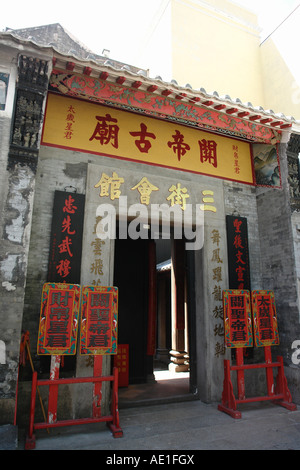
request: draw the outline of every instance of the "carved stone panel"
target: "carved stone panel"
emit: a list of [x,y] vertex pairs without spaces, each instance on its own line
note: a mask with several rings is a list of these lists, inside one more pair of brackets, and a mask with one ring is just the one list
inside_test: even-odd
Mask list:
[[292,211],[300,211],[300,172],[299,165],[300,143],[300,135],[292,134],[287,148],[288,175],[290,198],[291,207]]
[[8,168],[12,168],[17,163],[24,165],[28,165],[35,171],[37,163],[38,152],[40,135],[40,131],[43,119],[43,105],[47,90],[48,83],[47,66],[47,61],[21,55],[19,59],[18,78],[14,113],[14,117],[11,135],[11,140],[8,163]]

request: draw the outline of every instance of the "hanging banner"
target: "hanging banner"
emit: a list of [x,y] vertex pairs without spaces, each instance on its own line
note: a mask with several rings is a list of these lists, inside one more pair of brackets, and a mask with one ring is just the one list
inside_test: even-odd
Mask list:
[[223,293],[224,326],[225,334],[225,346],[228,348],[235,348],[252,347],[253,345],[252,323],[251,319],[250,296],[250,292],[246,290],[225,290]]
[[43,145],[68,149],[155,165],[237,181],[254,185],[254,177],[251,147],[249,143],[177,124],[84,101],[64,97],[49,93],[48,98],[42,140]]
[[230,289],[251,290],[250,283],[250,267],[248,245],[248,240],[247,219],[242,217],[226,216],[227,241],[228,257],[229,287]]
[[54,282],[80,283],[81,254],[82,252],[82,239],[84,212],[85,195],[74,193],[68,193],[64,191],[55,191],[54,199],[49,258],[47,281]]
[[37,354],[42,355],[76,355],[76,349],[79,311],[80,303],[80,285],[61,283],[46,283],[43,287],[42,296],[38,337]]
[[110,355],[117,354],[117,336],[118,314],[118,289],[115,287],[93,286],[84,286],[82,290],[81,317],[80,353],[83,355]]
[[261,290],[256,290],[251,293],[252,308],[253,320],[255,343],[257,347],[265,346],[278,345],[279,341],[277,318],[274,295],[273,291]]

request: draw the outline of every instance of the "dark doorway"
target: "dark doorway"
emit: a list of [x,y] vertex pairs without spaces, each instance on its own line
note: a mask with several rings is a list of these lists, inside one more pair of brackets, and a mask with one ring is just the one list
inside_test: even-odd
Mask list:
[[[188,332],[189,318],[192,304],[187,298],[191,279],[185,263],[185,255],[181,253],[180,261],[175,268],[174,259],[172,252],[173,240],[159,240],[129,239],[123,240],[115,239],[114,284],[119,290],[118,339],[119,345],[129,345],[129,386],[119,389],[119,406],[130,406],[140,401],[150,400],[152,402],[156,400],[166,399],[176,401],[176,397],[191,399],[195,398],[191,392],[193,388],[190,382],[190,372],[189,367],[184,369],[182,360],[188,363],[191,358],[188,349],[191,342]],[[171,306],[174,295],[184,299],[186,318],[177,315],[174,324],[174,313]],[[170,353],[174,353],[174,333],[176,338],[175,344],[182,346],[183,334],[186,338],[187,354],[180,356],[175,354],[175,364],[171,364],[174,359]],[[172,267],[180,271],[182,291],[174,289],[174,278],[172,283]],[[155,244],[156,259],[154,259],[155,283],[150,282],[153,275],[153,257],[149,256]],[[151,299],[155,301],[155,314],[151,313]],[[151,354],[151,342],[153,338],[155,343]],[[154,335],[151,331],[154,319]]]
[[114,285],[118,287],[119,291],[118,338],[118,344],[129,344],[129,383],[133,384],[138,383],[143,383],[147,381],[147,341],[148,297],[148,245],[149,241],[140,239],[134,240],[129,239],[123,240],[116,239],[115,244]]

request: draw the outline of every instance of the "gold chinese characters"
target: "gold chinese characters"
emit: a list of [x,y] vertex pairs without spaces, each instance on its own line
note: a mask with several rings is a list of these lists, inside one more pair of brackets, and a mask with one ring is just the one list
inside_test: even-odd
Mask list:
[[[111,177],[105,173],[102,173],[101,177],[94,187],[100,189],[99,196],[102,197],[108,197],[112,200],[119,199],[122,193],[123,184],[127,185],[123,177],[119,176],[117,172],[113,171]],[[186,206],[190,197],[189,190],[180,183],[174,183],[168,189],[168,195],[163,196],[169,203],[171,207],[174,206],[179,206],[183,211],[186,210]],[[146,177],[144,175],[137,184],[130,188],[133,192],[135,190],[139,193],[140,203],[142,204],[149,205],[150,203],[152,191],[153,192],[161,191],[164,195],[166,189],[162,190],[158,187]],[[200,206],[200,211],[208,211],[216,213],[217,209],[214,204],[214,192],[211,190],[202,190],[202,198]]]

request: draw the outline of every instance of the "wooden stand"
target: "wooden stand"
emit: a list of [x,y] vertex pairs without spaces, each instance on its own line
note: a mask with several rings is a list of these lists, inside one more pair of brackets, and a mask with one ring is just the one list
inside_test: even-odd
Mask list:
[[[287,381],[284,373],[283,358],[280,356],[277,357],[277,362],[272,363],[271,350],[270,346],[264,346],[265,362],[258,364],[251,364],[245,365],[243,361],[243,348],[236,349],[236,366],[231,366],[229,360],[224,360],[224,377],[222,399],[222,404],[218,404],[218,410],[226,413],[236,419],[241,419],[241,412],[237,410],[237,404],[271,400],[275,403],[286,408],[290,411],[294,411],[298,408],[292,401],[291,395],[287,385]],[[255,369],[266,368],[267,392],[266,396],[246,398],[245,393],[244,370]],[[233,387],[231,379],[231,371],[237,371],[237,388],[238,398],[236,399],[233,392]],[[276,386],[274,387],[273,373],[272,368],[278,368],[278,372],[276,380]]]
[[[113,375],[101,377],[96,375],[99,370],[100,362],[99,356],[95,356],[96,362],[94,366],[94,377],[58,379],[59,363],[57,356],[53,356],[53,362],[57,365],[51,369],[56,371],[49,380],[37,380],[37,372],[33,372],[32,383],[29,430],[26,440],[25,449],[35,449],[35,439],[34,430],[41,429],[74,425],[95,423],[102,422],[106,422],[112,433],[114,438],[118,438],[123,436],[123,432],[119,424],[118,397],[118,369],[114,367],[113,371]],[[57,421],[57,394],[59,385],[72,384],[75,383],[94,383],[93,408],[93,414],[92,418],[86,418]],[[36,395],[37,386],[49,386],[49,395],[48,418],[47,422],[41,423],[34,423]],[[112,381],[112,387],[111,414],[107,416],[101,416],[100,398],[101,394],[101,387],[103,381]]]

